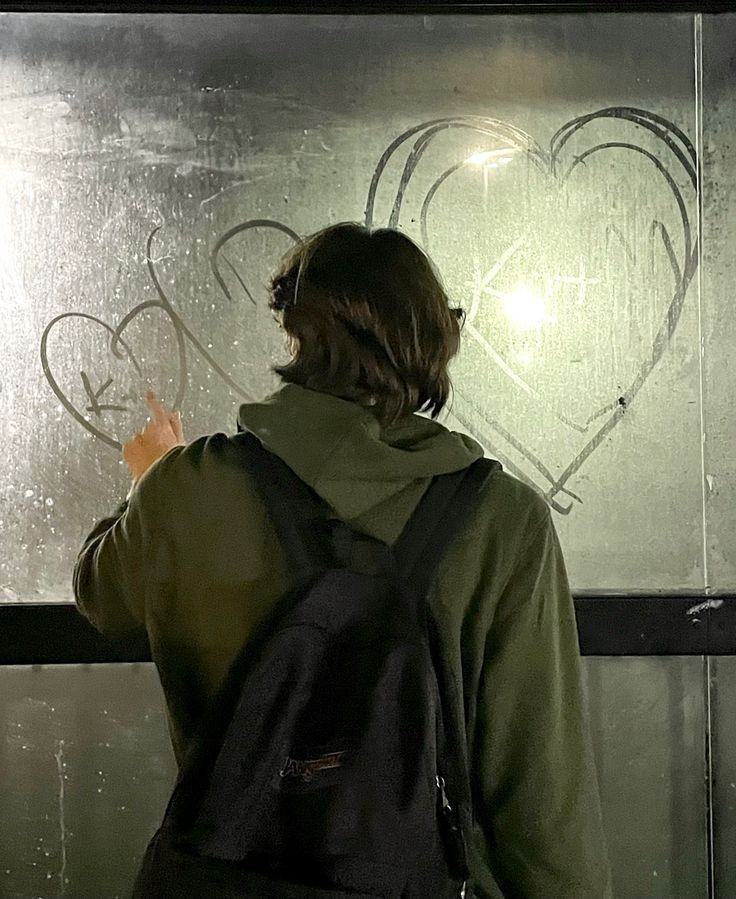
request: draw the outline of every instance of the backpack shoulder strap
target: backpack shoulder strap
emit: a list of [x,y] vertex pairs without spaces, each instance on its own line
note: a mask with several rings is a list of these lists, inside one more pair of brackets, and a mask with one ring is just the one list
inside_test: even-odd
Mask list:
[[456,472],[435,476],[394,547],[397,566],[403,580],[413,595],[424,598],[427,594],[445,549],[459,532],[477,507],[484,484],[493,472],[501,469],[500,463],[494,460],[480,458],[466,468]]
[[[469,876],[468,843],[472,829],[472,791],[465,733],[462,724],[462,699],[457,694],[456,679],[442,651],[442,640],[428,607],[426,600],[439,564],[446,550],[477,508],[486,480],[503,467],[498,461],[480,458],[463,470],[434,478],[394,547],[397,567],[404,589],[422,609],[440,700],[437,710],[437,752],[438,774],[446,779],[452,802],[447,811],[450,816],[452,862],[464,879]],[[442,781],[443,796],[446,784]]]
[[328,563],[329,539],[329,516],[333,513],[327,503],[300,478],[276,455],[267,450],[255,434],[242,430],[236,437],[243,464],[252,476],[253,482],[276,532],[278,540],[285,552],[290,572],[299,581],[308,579]]

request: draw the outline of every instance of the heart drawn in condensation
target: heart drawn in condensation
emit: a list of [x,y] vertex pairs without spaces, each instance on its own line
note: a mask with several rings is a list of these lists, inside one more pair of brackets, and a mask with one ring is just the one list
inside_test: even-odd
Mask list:
[[[146,389],[152,387],[175,409],[180,408],[185,386],[185,350],[181,336],[163,305],[157,301],[140,303],[114,326],[93,315],[79,312],[69,312],[58,315],[46,326],[41,341],[41,360],[45,375],[52,389],[64,407],[85,429],[108,445],[118,450],[141,427],[141,421],[148,413],[144,400]],[[165,391],[159,386],[170,382],[174,386]]]
[[649,111],[616,107],[581,116],[560,127],[547,150],[510,123],[479,117],[442,118],[408,130],[388,147],[373,176],[366,211],[366,224],[376,226],[379,208],[390,226],[419,231],[418,238],[439,266],[453,300],[459,300],[467,311],[463,353],[454,373],[456,417],[492,449],[513,473],[545,488],[548,501],[562,513],[572,508],[554,500],[561,491],[578,500],[565,484],[622,418],[663,354],[677,326],[698,259],[698,236],[690,223],[697,207],[697,159],[693,145],[676,125]]
[[[54,393],[71,416],[89,432],[117,450],[139,428],[142,418],[149,413],[143,401],[147,387],[152,387],[172,409],[180,409],[187,386],[189,353],[194,352],[237,394],[246,399],[254,398],[245,385],[228,372],[180,314],[163,288],[153,260],[152,247],[158,228],[154,228],[147,241],[146,258],[150,276],[159,298],[136,305],[115,324],[83,312],[66,312],[56,316],[44,329],[40,349],[43,371]],[[268,220],[250,220],[228,230],[215,244],[210,256],[211,270],[227,301],[234,302],[235,285],[242,290],[239,300],[255,301],[242,275],[225,252],[238,235],[261,231],[285,235],[294,242],[300,238],[287,226]],[[222,271],[230,271],[233,287],[229,288]],[[158,328],[150,322],[152,312],[159,318]]]

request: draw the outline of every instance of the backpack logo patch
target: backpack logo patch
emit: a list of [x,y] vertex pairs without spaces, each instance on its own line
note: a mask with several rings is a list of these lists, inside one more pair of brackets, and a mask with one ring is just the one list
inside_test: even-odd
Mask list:
[[344,750],[327,754],[315,759],[301,760],[287,757],[279,773],[282,778],[292,777],[299,778],[306,783],[311,782],[316,774],[322,771],[342,767],[342,759],[345,754]]

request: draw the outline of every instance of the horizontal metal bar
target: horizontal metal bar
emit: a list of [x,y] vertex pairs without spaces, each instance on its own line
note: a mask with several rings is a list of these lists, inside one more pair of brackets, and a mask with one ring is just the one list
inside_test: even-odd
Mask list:
[[[594,592],[576,594],[574,599],[581,654],[586,656],[715,655],[736,655],[736,594],[626,594]],[[0,605],[0,665],[91,664],[122,662],[151,662],[151,655],[146,633],[142,632],[120,638],[105,637],[98,633],[71,603],[17,603]]]

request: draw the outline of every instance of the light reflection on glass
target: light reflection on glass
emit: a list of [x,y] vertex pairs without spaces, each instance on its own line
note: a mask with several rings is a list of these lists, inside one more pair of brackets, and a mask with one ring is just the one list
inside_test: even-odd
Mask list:
[[501,300],[506,317],[512,325],[521,330],[539,329],[546,323],[554,324],[556,320],[555,316],[548,314],[545,299],[541,294],[523,283],[518,283],[510,293],[499,291],[493,291],[494,295]]

